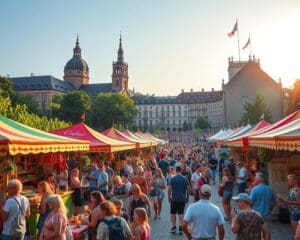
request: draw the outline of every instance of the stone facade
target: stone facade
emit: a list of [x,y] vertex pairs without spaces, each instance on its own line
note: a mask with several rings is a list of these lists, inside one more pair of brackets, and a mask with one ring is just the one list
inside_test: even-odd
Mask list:
[[253,102],[258,94],[264,98],[267,109],[271,111],[273,121],[280,120],[283,116],[283,90],[281,84],[281,82],[277,83],[267,74],[261,69],[259,59],[251,58],[245,62],[236,62],[230,57],[228,71],[229,79],[226,85],[223,81],[222,88],[224,95],[224,100],[225,126],[237,126],[242,117],[244,109],[243,107],[246,102]]

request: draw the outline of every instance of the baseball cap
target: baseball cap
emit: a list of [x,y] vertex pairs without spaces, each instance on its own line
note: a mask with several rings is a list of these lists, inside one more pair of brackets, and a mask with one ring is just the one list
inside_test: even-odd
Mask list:
[[248,194],[244,193],[241,193],[239,194],[231,199],[233,199],[233,200],[237,201],[241,201],[248,202],[248,203],[252,201],[251,200]]
[[211,194],[211,187],[209,185],[205,184],[201,186],[200,190],[202,194],[206,196],[210,196]]

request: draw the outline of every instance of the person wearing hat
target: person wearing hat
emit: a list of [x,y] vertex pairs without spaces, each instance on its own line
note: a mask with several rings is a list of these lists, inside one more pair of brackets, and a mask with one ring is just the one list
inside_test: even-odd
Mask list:
[[251,201],[250,197],[245,193],[240,193],[235,197],[231,198],[236,202],[238,209],[235,209],[232,214],[233,216],[233,220],[231,226],[232,232],[236,234],[236,238],[237,240],[241,239],[246,240],[261,240],[261,234],[263,234],[264,240],[269,240],[269,233],[264,223],[263,219],[258,212],[252,210],[250,205]]
[[238,193],[244,193],[247,188],[247,180],[248,172],[246,168],[240,160],[238,163],[237,161],[237,166],[239,170],[238,172],[238,176],[236,177],[237,181],[238,189]]
[[[209,185],[205,184],[201,186],[199,192],[200,200],[190,205],[189,206],[184,217],[183,230],[186,235],[188,239],[207,240],[215,240],[217,235],[216,230],[218,229],[219,240],[223,240],[225,232],[224,227],[224,222],[225,224],[224,218],[218,206],[215,205],[209,201],[211,194],[212,189]],[[188,228],[189,224],[193,225],[191,226],[191,233]]]
[[168,197],[170,204],[171,221],[173,226],[172,227],[170,231],[172,233],[176,233],[177,230],[176,225],[176,216],[178,213],[179,219],[179,221],[180,225],[178,231],[179,234],[183,234],[182,226],[183,224],[183,216],[185,205],[188,202],[189,198],[189,193],[190,189],[189,186],[189,182],[187,178],[181,174],[181,167],[177,165],[176,170],[176,175],[171,178],[169,182],[168,191]]

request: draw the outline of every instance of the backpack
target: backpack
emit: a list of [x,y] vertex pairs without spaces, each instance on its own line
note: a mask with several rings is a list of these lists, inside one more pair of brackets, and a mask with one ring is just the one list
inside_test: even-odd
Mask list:
[[126,239],[123,232],[123,228],[121,224],[121,218],[117,217],[114,218],[110,220],[104,219],[101,221],[106,224],[108,226],[109,234],[109,240],[124,240]]
[[17,199],[13,197],[13,198],[18,206],[18,213],[17,215],[12,222],[10,236],[13,237],[21,237],[25,235],[26,231],[26,227],[25,208],[25,201],[24,197],[21,197],[20,202],[22,203],[19,203]]

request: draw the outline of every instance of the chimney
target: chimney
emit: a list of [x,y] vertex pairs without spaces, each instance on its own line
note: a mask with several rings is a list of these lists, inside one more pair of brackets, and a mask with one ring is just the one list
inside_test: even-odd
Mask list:
[[201,91],[204,92],[204,88],[202,88]]
[[214,92],[214,88],[212,88],[211,91]]
[[184,93],[184,89],[183,90],[182,88],[181,93]]
[[36,75],[33,73],[31,73],[30,76],[33,77]]
[[193,89],[189,90],[192,92],[193,92]]

